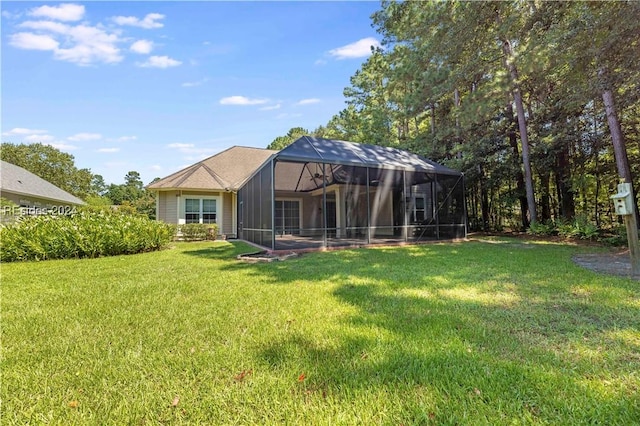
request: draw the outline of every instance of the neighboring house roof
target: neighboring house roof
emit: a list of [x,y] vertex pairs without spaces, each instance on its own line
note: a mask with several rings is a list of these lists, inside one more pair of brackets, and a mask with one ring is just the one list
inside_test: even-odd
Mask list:
[[228,149],[177,172],[147,186],[148,189],[159,190],[179,189],[184,190],[188,189],[207,190],[236,190],[266,161],[278,151],[238,146],[234,146]]
[[62,202],[69,204],[81,205],[86,203],[80,199],[45,180],[23,168],[4,161],[0,161],[1,165],[0,174],[0,191],[16,194],[27,197],[32,197],[44,199],[56,202]]
[[400,149],[350,142],[303,136],[276,154],[276,161],[311,162],[353,166],[402,169],[407,170],[428,172],[441,174],[462,175],[459,171],[451,169],[420,156]]

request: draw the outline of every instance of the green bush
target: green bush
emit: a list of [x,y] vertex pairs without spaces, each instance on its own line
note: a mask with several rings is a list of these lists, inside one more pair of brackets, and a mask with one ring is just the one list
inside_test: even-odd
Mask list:
[[565,222],[557,225],[559,235],[566,238],[574,238],[594,240],[599,236],[600,232],[599,228],[594,224],[590,222],[583,216],[578,216],[571,222]]
[[179,231],[183,239],[187,241],[203,240],[207,239],[214,240],[217,238],[218,228],[216,224],[209,224],[192,223],[188,224],[180,225]]
[[160,249],[170,242],[175,234],[175,227],[164,223],[153,221],[141,216],[124,214],[105,210],[99,211],[83,210],[70,216],[56,215],[26,216],[14,223],[0,227],[0,261],[14,261],[56,259],[69,258],[88,258],[145,252]]
[[541,222],[536,222],[531,224],[527,231],[527,233],[534,235],[541,236],[547,236],[556,235],[558,232],[555,223],[551,222],[539,223]]
[[601,234],[601,230],[594,224],[590,222],[583,216],[578,216],[573,221],[569,221],[561,219],[560,220],[542,223],[532,223],[527,232],[530,234],[540,236],[547,236],[558,235],[565,238],[575,238],[592,240],[596,240]]
[[626,246],[628,243],[627,233],[626,226],[618,224],[618,225],[611,229],[604,231],[602,236],[599,241],[605,244],[613,246]]

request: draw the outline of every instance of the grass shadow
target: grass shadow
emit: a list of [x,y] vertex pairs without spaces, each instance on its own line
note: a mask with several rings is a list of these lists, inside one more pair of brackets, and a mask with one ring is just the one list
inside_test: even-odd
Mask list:
[[[257,252],[258,250],[254,247],[245,243],[237,241],[232,242],[226,241],[212,241],[210,242],[184,243],[180,246],[182,254],[196,257],[204,259],[227,260],[235,259],[238,255]],[[194,248],[190,249],[188,244],[194,244]]]

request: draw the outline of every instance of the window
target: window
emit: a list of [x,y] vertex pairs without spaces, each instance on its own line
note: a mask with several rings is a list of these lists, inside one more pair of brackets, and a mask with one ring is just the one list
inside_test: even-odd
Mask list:
[[209,224],[216,223],[216,200],[212,199],[202,199],[202,223]]
[[187,198],[185,201],[185,223],[200,223],[209,224],[217,222],[217,208],[215,199],[199,199]]
[[199,223],[200,215],[200,199],[185,199],[185,223]]
[[277,233],[281,235],[288,234],[300,234],[300,201],[284,200],[277,200],[275,203],[275,220]]

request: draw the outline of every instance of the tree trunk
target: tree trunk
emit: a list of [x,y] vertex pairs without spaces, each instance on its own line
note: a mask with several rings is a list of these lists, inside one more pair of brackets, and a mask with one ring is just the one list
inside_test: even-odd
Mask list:
[[527,207],[527,200],[524,181],[524,177],[520,165],[520,155],[517,140],[517,136],[514,128],[516,125],[516,120],[513,113],[513,108],[509,99],[506,108],[506,115],[509,123],[508,132],[508,138],[513,154],[514,162],[517,166],[516,179],[517,190],[520,207],[522,227],[522,230],[526,230],[529,225]]
[[604,102],[607,119],[610,130],[614,151],[617,169],[620,177],[624,182],[632,183],[632,177],[624,140],[621,129],[616,110],[612,91],[607,89],[603,91],[602,96]]
[[482,165],[478,165],[479,172],[480,178],[481,206],[482,218],[482,228],[485,232],[489,231],[490,216],[489,199],[486,186],[486,179]]
[[[631,185],[631,194],[634,194],[631,171],[628,161],[625,143],[622,133],[615,105],[613,92],[607,84],[602,93],[608,123],[610,130],[618,172],[622,180]],[[640,276],[640,245],[638,241],[638,211],[637,204],[634,198],[635,210],[635,214],[625,215],[624,219],[627,230],[628,243],[630,251],[631,271],[632,276]],[[603,69],[599,69],[599,75],[606,85],[606,73]]]
[[600,146],[598,135],[598,125],[596,113],[596,103],[594,99],[593,106],[594,104],[593,110],[594,130],[593,134],[594,140],[593,148],[594,156],[594,164],[596,180],[595,199],[595,212],[594,210],[596,224],[599,229],[601,226],[600,214],[599,201],[599,196],[601,185],[601,174],[599,173],[600,163],[600,158],[599,154]]
[[544,170],[539,174],[541,182],[540,185],[541,189],[540,193],[541,213],[541,222],[549,222],[551,219],[550,189],[550,170]]
[[505,55],[505,64],[510,74],[513,86],[512,92],[516,108],[519,129],[522,145],[522,158],[524,173],[525,186],[528,209],[531,223],[535,223],[537,219],[535,199],[531,166],[530,161],[530,152],[528,139],[527,126],[521,92],[519,86],[519,81],[518,72],[514,62],[513,52],[510,42],[506,38],[502,39],[503,51]]
[[[454,88],[454,103],[456,108],[455,111],[455,135],[456,143],[459,147],[461,143],[461,133],[459,117],[460,112],[460,108],[461,103],[460,94],[458,88]],[[456,158],[461,159],[463,154],[459,150],[456,154]]]
[[574,195],[571,183],[570,154],[568,145],[564,144],[561,148],[557,158],[557,167],[555,172],[557,183],[558,193],[560,204],[560,215],[566,219],[571,220],[575,218],[575,204]]
[[435,108],[435,104],[431,104],[430,106],[431,132],[432,137],[435,137],[436,129],[436,125]]

